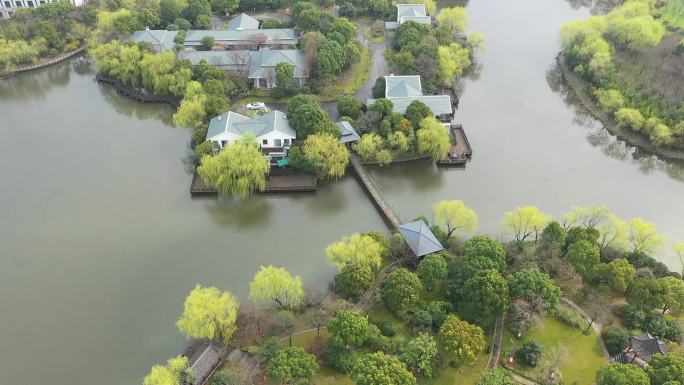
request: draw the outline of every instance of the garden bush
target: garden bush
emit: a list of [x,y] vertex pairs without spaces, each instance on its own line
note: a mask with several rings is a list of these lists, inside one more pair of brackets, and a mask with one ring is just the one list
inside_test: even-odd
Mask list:
[[603,330],[602,334],[602,338],[610,355],[612,356],[617,354],[623,351],[629,345],[630,341],[630,335],[628,331],[624,329],[617,327],[611,327]]
[[395,324],[390,322],[386,322],[381,325],[380,330],[383,336],[392,337],[398,334],[398,330]]
[[532,341],[527,341],[514,353],[518,361],[530,367],[535,367],[537,366],[542,355],[542,350],[541,346],[538,342],[531,340]]

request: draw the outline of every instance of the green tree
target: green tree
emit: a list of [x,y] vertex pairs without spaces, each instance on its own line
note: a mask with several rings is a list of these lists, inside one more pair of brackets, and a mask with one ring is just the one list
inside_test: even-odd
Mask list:
[[187,4],[182,12],[182,16],[189,21],[195,26],[198,17],[203,16],[211,16],[211,8],[207,0],[186,0]]
[[614,363],[612,364],[604,365],[596,372],[596,385],[649,385],[649,379],[645,372],[642,369],[635,365],[627,364]]
[[340,116],[347,116],[353,119],[357,119],[362,112],[363,114],[364,105],[362,102],[352,95],[348,94],[342,97],[339,101],[337,105],[338,112]]
[[506,265],[506,253],[502,243],[490,237],[479,235],[473,237],[464,243],[463,248],[463,255],[469,257],[485,257],[493,261],[497,265],[495,269],[502,272]]
[[309,163],[318,174],[319,176],[337,178],[344,176],[349,160],[349,153],[346,147],[332,134],[325,133],[319,134],[309,135],[304,142],[303,151],[305,157]]
[[357,233],[355,233],[350,236],[344,237],[339,241],[329,245],[326,248],[326,255],[328,262],[337,266],[341,272],[347,264],[356,264],[369,267],[370,269],[375,270],[381,266],[382,262],[383,246],[376,239],[369,235]]
[[214,44],[214,37],[212,36],[206,36],[201,39],[201,44],[203,49],[207,51],[211,50]]
[[466,10],[462,7],[455,7],[451,8],[442,8],[436,18],[439,25],[444,27],[448,29],[451,33],[457,32],[461,33],[465,32],[468,22],[468,15]]
[[288,104],[287,113],[288,111],[288,120],[292,127],[296,130],[298,139],[304,139],[311,134],[327,132],[332,133],[336,129],[330,120],[327,114],[321,107],[317,99],[313,96],[300,94],[292,98]]
[[625,101],[624,97],[620,91],[615,89],[605,89],[599,88],[594,91],[594,95],[596,98],[600,107],[605,111],[612,113],[624,107],[625,105]]
[[390,100],[385,98],[381,98],[376,100],[368,106],[368,111],[377,113],[381,118],[383,118],[391,115],[393,111],[393,104]]
[[465,233],[474,233],[478,227],[478,221],[476,213],[471,209],[461,200],[445,200],[434,204],[432,208],[434,220],[435,224],[439,225],[445,229],[447,237],[451,237],[452,234],[457,231]]
[[645,119],[639,110],[630,108],[620,108],[614,113],[614,117],[619,127],[626,127],[638,132],[642,129]]
[[631,335],[627,330],[617,327],[611,327],[603,330],[602,333],[602,338],[610,355],[613,356],[621,352],[630,345],[630,339]]
[[409,152],[411,144],[410,140],[403,132],[399,131],[394,131],[396,132],[389,133],[387,137],[387,144],[391,149],[403,152]]
[[657,233],[657,226],[640,218],[633,218],[628,222],[629,228],[629,241],[632,247],[632,250],[651,254],[656,253],[664,244],[667,238],[663,235]]
[[97,13],[97,23],[93,35],[95,42],[106,43],[115,40],[125,40],[138,26],[138,20],[130,10],[124,8],[114,11],[101,10]]
[[509,292],[507,281],[496,270],[485,270],[479,272],[474,276],[466,281],[461,292],[462,296],[456,305],[459,312],[465,320],[487,327],[493,325],[497,317],[507,308]]
[[383,144],[382,138],[378,134],[374,133],[370,133],[362,136],[360,140],[354,144],[353,148],[361,158],[364,161],[369,161],[374,158],[381,149]]
[[177,326],[180,331],[188,337],[203,340],[219,340],[225,344],[229,343],[232,336],[236,329],[235,323],[237,318],[238,302],[236,298],[229,292],[220,292],[216,287],[209,287],[205,288],[200,285],[196,285],[185,300],[184,307],[184,311],[181,317],[177,322]]
[[373,87],[372,88],[372,92],[373,98],[378,99],[383,98],[387,95],[385,95],[386,81],[384,77],[385,76],[381,76],[376,79],[376,81]]
[[540,344],[534,340],[530,340],[523,343],[522,345],[515,353],[516,358],[522,363],[530,367],[535,367],[538,365],[542,355],[542,349]]
[[369,266],[357,263],[349,263],[344,265],[340,273],[335,278],[335,287],[339,290],[348,294],[354,297],[358,297],[372,286],[374,278],[374,274]]
[[162,20],[165,24],[173,23],[176,19],[181,17],[182,10],[186,8],[187,4],[187,0],[159,0],[160,10],[160,16]]
[[229,14],[237,10],[239,6],[240,2],[239,0],[212,0],[210,3],[212,10],[220,14]]
[[469,50],[458,43],[454,42],[446,46],[438,46],[439,74],[441,82],[446,85],[452,84],[456,76],[461,76],[464,72],[471,64],[471,54]]
[[628,286],[636,271],[634,267],[625,259],[617,259],[605,264],[597,265],[596,278],[599,283],[605,285],[613,291],[617,293],[624,293]]
[[664,304],[662,310],[663,315],[669,310],[673,315],[681,315],[684,311],[684,283],[681,279],[670,276],[666,276],[660,280],[665,291]]
[[415,368],[419,373],[428,378],[432,377],[435,360],[438,351],[436,340],[430,335],[426,333],[420,333],[418,336],[410,340],[406,345],[405,349],[400,358],[409,368]]
[[307,353],[302,347],[290,347],[279,350],[269,362],[267,368],[268,375],[274,381],[279,381],[280,383],[309,384],[318,372],[319,368],[314,355]]
[[442,354],[447,362],[453,362],[460,365],[473,363],[485,346],[484,331],[478,326],[470,324],[451,314],[441,326],[437,337]]
[[[405,114],[407,119],[410,121],[413,126],[414,130],[418,129],[422,120],[428,117],[434,117],[434,115],[430,108],[419,100],[414,100],[407,106]],[[384,93],[384,87],[383,90]]]
[[294,67],[292,64],[285,62],[281,62],[276,65],[275,73],[276,75],[276,90],[279,95],[289,95],[295,92],[297,88],[297,82],[294,76]]
[[194,378],[192,370],[188,367],[188,358],[184,356],[178,356],[167,361],[167,365],[154,365],[149,374],[143,379],[143,385],[181,385],[192,382],[193,377]]
[[530,206],[518,207],[514,210],[506,213],[502,222],[502,231],[504,234],[513,235],[518,242],[523,242],[529,237],[534,234],[536,240],[539,234],[543,229],[551,220],[550,216],[540,211],[537,207]]
[[560,299],[561,294],[561,290],[555,283],[552,278],[548,275],[539,271],[536,267],[519,270],[508,277],[508,286],[511,299],[520,299],[529,300],[535,297],[541,298],[547,308],[555,309]]
[[433,161],[436,161],[445,158],[451,147],[451,140],[447,131],[443,124],[442,124],[433,117],[429,117],[422,120],[419,128],[416,133],[419,153],[431,153]]
[[270,303],[272,301],[279,305],[283,309],[292,309],[299,305],[304,297],[304,291],[302,287],[301,279],[297,276],[293,277],[287,270],[270,265],[265,267],[261,266],[260,270],[256,273],[250,285],[250,289],[249,298],[256,302]]
[[253,138],[247,137],[228,146],[214,156],[204,156],[201,160],[201,164],[197,170],[199,174],[205,182],[222,193],[244,198],[254,191],[262,191],[266,186],[266,176],[270,168],[268,162],[262,155]]
[[316,75],[322,79],[331,79],[335,77],[339,74],[346,64],[344,48],[336,41],[328,39],[324,39],[319,45],[318,50],[318,54],[316,62]]
[[565,257],[574,267],[578,274],[580,274],[585,280],[590,281],[595,277],[598,266],[600,262],[600,252],[599,247],[595,244],[585,240],[581,240],[574,243],[569,247]]
[[667,294],[667,289],[660,280],[654,279],[633,279],[629,285],[625,294],[629,304],[640,310],[649,312],[655,309],[659,309],[664,308]]
[[401,361],[397,357],[385,354],[381,352],[367,354],[358,359],[351,372],[351,376],[357,385],[415,385],[416,379]]
[[678,384],[684,383],[684,358],[672,353],[667,354],[657,354],[653,355],[646,370],[650,378],[650,385],[665,385],[671,382]]
[[475,385],[516,385],[516,383],[504,369],[498,368],[496,369],[489,370],[483,373],[479,376]]
[[544,247],[554,247],[558,248],[564,245],[566,236],[565,231],[561,225],[556,221],[550,221],[544,228],[541,235],[541,242]]
[[419,303],[420,297],[420,293],[423,288],[421,281],[416,274],[404,268],[399,268],[389,273],[382,285],[380,292],[383,300],[392,311],[400,315],[404,315],[407,311],[415,309]]
[[348,310],[341,310],[328,323],[327,329],[332,334],[342,339],[346,345],[350,345],[361,346],[367,339],[369,335],[369,326],[368,319],[364,316]]
[[419,264],[417,270],[418,275],[429,291],[432,290],[435,284],[443,280],[447,277],[447,262],[440,254],[429,254],[423,258],[423,259]]

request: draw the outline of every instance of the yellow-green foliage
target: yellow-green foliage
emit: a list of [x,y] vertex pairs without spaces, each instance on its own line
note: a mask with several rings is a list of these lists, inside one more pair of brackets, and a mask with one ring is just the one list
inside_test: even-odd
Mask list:
[[265,267],[261,266],[260,270],[256,273],[250,285],[250,289],[249,298],[255,302],[264,303],[270,303],[274,302],[283,308],[292,309],[300,304],[305,296],[300,277],[291,275],[287,270],[270,265]]
[[602,109],[611,113],[619,109],[624,107],[625,103],[624,97],[619,90],[611,89],[606,90],[599,88],[594,93],[599,105]]
[[188,358],[184,356],[178,356],[167,361],[167,365],[154,365],[152,368],[150,373],[144,378],[143,385],[183,385],[189,380],[193,378],[193,374],[188,365]]
[[[410,148],[410,141],[408,137],[401,131],[397,131],[390,133],[387,137],[387,144],[391,149],[403,152],[408,152]],[[409,122],[405,119],[403,119],[402,122]]]
[[661,22],[671,25],[677,28],[684,28],[684,0],[668,0],[666,5],[660,10],[661,16]]
[[524,241],[533,234],[535,234],[535,238],[539,235],[545,226],[551,221],[552,217],[540,211],[537,207],[531,206],[524,207],[519,207],[512,211],[506,213],[502,222],[502,233],[509,235],[513,235],[517,241]]
[[28,64],[36,62],[40,54],[46,51],[46,41],[42,38],[33,39],[30,43],[23,40],[6,40],[0,36],[0,66],[4,67],[7,70],[12,70],[16,65],[23,64]]
[[432,159],[436,161],[445,157],[451,147],[451,140],[447,131],[443,124],[438,121],[433,117],[427,117],[421,121],[420,126],[416,134],[419,152],[432,154]]
[[252,135],[226,147],[216,155],[212,156],[208,155],[203,157],[197,170],[207,184],[217,189],[219,193],[228,194],[238,197],[245,198],[255,191],[262,191],[266,186],[266,176],[270,168],[268,161],[264,158]]
[[455,231],[472,234],[478,229],[478,219],[476,213],[471,209],[461,200],[446,200],[436,203],[432,208],[435,225],[436,224],[446,229],[446,233],[450,236]]
[[623,127],[630,128],[635,131],[641,131],[644,125],[645,121],[644,117],[639,110],[631,108],[621,108],[615,112],[614,117],[619,127]]
[[372,159],[375,155],[381,148],[383,143],[382,138],[378,134],[374,133],[370,133],[368,134],[364,134],[360,140],[354,145],[354,149],[363,161],[368,161]]
[[339,241],[329,245],[326,248],[326,255],[328,262],[337,266],[340,271],[348,264],[355,264],[369,267],[373,270],[377,270],[381,266],[382,262],[383,246],[372,237],[364,234],[355,233],[350,236],[346,237]]
[[666,242],[667,237],[658,233],[656,224],[648,222],[641,218],[633,218],[628,222],[629,228],[629,240],[633,251],[639,251],[648,254],[653,254],[658,252]]
[[326,133],[309,135],[304,143],[303,150],[303,154],[307,160],[321,177],[327,177],[338,178],[344,176],[349,160],[349,154],[347,149],[335,136]]
[[468,15],[466,10],[462,7],[455,7],[451,8],[442,8],[436,18],[440,26],[445,26],[449,31],[456,32],[463,32],[466,30],[468,22]]
[[445,46],[439,46],[438,51],[440,78],[444,84],[450,84],[456,76],[461,76],[465,70],[471,65],[470,55],[470,51],[466,48],[455,42]]
[[484,332],[480,327],[461,320],[454,315],[450,315],[440,328],[438,335],[438,341],[441,350],[447,360],[459,364],[468,364],[474,361],[485,346]]
[[236,328],[235,324],[239,305],[237,299],[229,292],[222,292],[214,287],[207,287],[205,288],[200,285],[196,285],[185,300],[184,307],[184,311],[181,317],[177,322],[177,327],[182,333],[191,338],[206,340],[219,340],[224,343],[228,344]]

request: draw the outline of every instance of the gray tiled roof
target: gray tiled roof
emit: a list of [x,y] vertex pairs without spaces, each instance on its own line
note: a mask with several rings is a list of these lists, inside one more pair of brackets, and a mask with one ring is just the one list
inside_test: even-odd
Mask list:
[[408,17],[425,16],[427,15],[426,10],[424,4],[397,4],[397,21],[400,21],[401,17]]
[[393,112],[398,112],[404,114],[410,103],[417,100],[429,107],[435,116],[451,114],[453,113],[451,98],[447,95],[422,95],[424,96],[402,97],[388,98],[393,104]]
[[230,111],[225,113],[211,119],[207,133],[206,139],[209,140],[220,133],[227,132],[240,136],[250,132],[258,137],[272,131],[276,131],[281,132],[292,137],[296,137],[296,133],[287,120],[286,115],[279,111],[272,111],[260,116],[249,117]]
[[189,368],[193,371],[194,377],[192,384],[195,385],[202,384],[221,361],[221,355],[218,348],[207,342],[202,342],[193,346],[193,352],[191,357],[189,357]]
[[186,59],[190,61],[193,66],[199,64],[202,59],[206,60],[208,64],[219,67],[233,67],[237,69],[241,66],[247,66],[249,63],[250,51],[237,50],[225,51],[199,51],[186,50],[178,52],[178,59]]
[[[416,75],[397,76],[391,75],[385,77],[386,85],[385,90],[386,96],[393,104],[393,112],[405,113],[407,108],[410,103],[417,100],[427,105],[436,116],[453,113],[451,102],[451,98],[447,95],[422,95],[420,76]],[[368,99],[366,103],[368,105],[373,103],[376,99]]]
[[427,16],[405,16],[400,19],[400,23],[403,23],[411,21],[420,24],[426,24],[431,25],[432,21],[431,17]]
[[186,36],[184,44],[192,46],[195,45],[201,45],[202,38],[209,36],[214,37],[215,43],[222,44],[240,44],[254,40],[260,37],[264,39],[263,44],[273,44],[294,45],[298,43],[298,37],[293,29],[262,29],[258,30],[188,30]]
[[250,62],[248,78],[267,78],[270,76],[275,76],[275,68],[278,63],[285,62],[294,66],[294,77],[307,77],[306,73],[303,54],[298,50],[263,50],[261,51],[253,51],[250,56]]
[[397,76],[391,75],[389,76],[385,76],[386,85],[385,90],[385,94],[387,98],[392,97],[405,97],[422,95],[421,78],[417,75]]
[[233,30],[255,30],[259,28],[259,21],[256,19],[244,13],[243,13],[229,21],[228,25],[228,29]]
[[444,249],[424,221],[420,220],[402,225],[397,228],[406,241],[409,246],[414,253],[418,257],[439,251]]
[[130,40],[136,43],[143,42],[148,43],[159,48],[159,50],[168,50],[174,48],[175,45],[174,40],[175,37],[178,33],[178,31],[156,30],[143,30],[139,31],[135,31]]
[[345,121],[338,121],[336,124],[340,131],[341,136],[340,137],[340,142],[344,144],[346,143],[355,142],[361,138],[354,128],[349,122]]
[[667,343],[660,341],[649,333],[639,336],[631,336],[631,347],[637,356],[647,362],[650,362],[651,356],[654,354],[666,354],[668,351]]

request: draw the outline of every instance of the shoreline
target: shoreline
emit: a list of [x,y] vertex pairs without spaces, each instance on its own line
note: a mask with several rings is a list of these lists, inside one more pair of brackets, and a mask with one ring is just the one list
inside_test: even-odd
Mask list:
[[579,100],[581,105],[596,119],[601,122],[606,130],[619,139],[634,147],[663,159],[673,161],[684,161],[684,150],[676,150],[657,147],[650,143],[647,138],[642,135],[629,130],[618,127],[614,119],[607,113],[600,108],[591,98],[586,90],[588,83],[576,75],[566,66],[565,59],[563,52],[560,52],[556,57],[556,61],[561,69],[561,74],[564,82],[567,87],[572,90]]
[[16,68],[11,71],[4,71],[0,73],[0,79],[8,78],[19,74],[33,71],[45,68],[50,66],[78,56],[85,52],[86,46],[84,45],[75,50],[55,57],[50,58],[46,61],[35,63],[37,64],[27,65],[21,66]]

